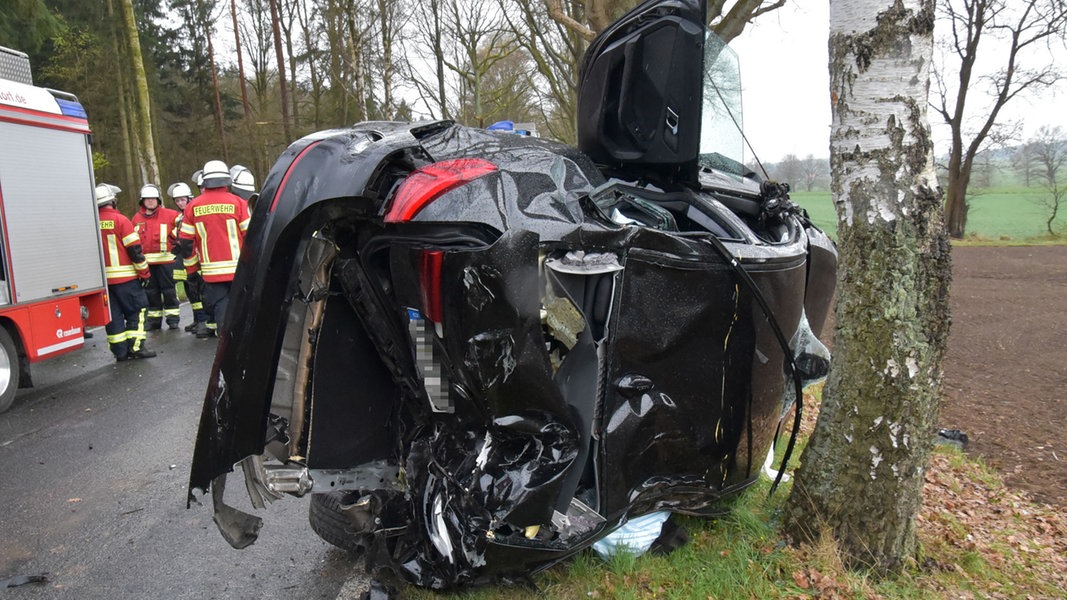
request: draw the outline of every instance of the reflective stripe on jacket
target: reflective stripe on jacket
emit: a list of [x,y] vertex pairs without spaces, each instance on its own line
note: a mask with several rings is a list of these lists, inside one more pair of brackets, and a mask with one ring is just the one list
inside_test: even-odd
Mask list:
[[247,206],[242,199],[223,188],[209,188],[187,205],[181,223],[179,239],[193,242],[183,245],[183,259],[187,270],[193,271],[198,263],[205,281],[214,283],[232,281],[249,221]]
[[142,252],[140,239],[131,221],[113,207],[106,206],[99,209],[99,217],[105,264],[105,273],[109,284],[124,283],[140,276],[145,277],[148,272],[148,264]]
[[164,264],[173,262],[175,257],[170,250],[172,239],[174,224],[180,213],[176,210],[160,206],[150,215],[145,214],[143,207],[134,215],[132,221],[141,239],[142,248],[146,259],[150,265]]

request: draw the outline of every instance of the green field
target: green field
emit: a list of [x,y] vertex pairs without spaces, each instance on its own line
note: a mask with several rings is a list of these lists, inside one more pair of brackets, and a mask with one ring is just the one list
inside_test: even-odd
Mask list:
[[[1041,203],[1047,193],[1037,188],[1005,187],[978,190],[970,194],[967,227],[967,238],[1005,242],[1048,241],[1046,221],[1050,211]],[[836,239],[836,216],[829,192],[791,192],[790,197],[807,210],[813,221]],[[1053,224],[1053,228],[1063,237],[1067,232],[1067,207],[1061,207],[1060,214]]]

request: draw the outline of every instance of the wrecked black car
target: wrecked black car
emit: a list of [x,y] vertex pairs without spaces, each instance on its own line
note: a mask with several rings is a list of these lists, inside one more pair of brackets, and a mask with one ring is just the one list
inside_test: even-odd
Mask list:
[[827,357],[817,340],[834,291],[836,252],[832,243],[788,197],[788,186],[765,181],[741,165],[740,86],[736,56],[705,28],[703,4],[694,0],[658,0],[639,5],[594,41],[581,68],[578,149],[542,139],[436,122],[402,123],[371,122],[307,136],[287,148],[266,179],[243,250],[204,406],[190,476],[190,503],[210,488],[216,522],[227,541],[238,549],[254,542],[262,521],[223,499],[228,474],[239,467],[253,507],[287,496],[310,496],[311,527],[335,546],[365,552],[371,567],[421,586],[439,588],[533,573],[588,547],[635,517],[658,511],[708,516],[720,511],[719,501],[755,482],[775,439],[794,425],[782,419],[806,379],[826,373]]

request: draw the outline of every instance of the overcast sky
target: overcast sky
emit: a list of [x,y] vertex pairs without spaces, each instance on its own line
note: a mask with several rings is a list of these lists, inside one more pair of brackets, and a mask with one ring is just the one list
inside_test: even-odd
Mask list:
[[790,152],[802,158],[810,154],[819,157],[829,157],[830,108],[827,42],[828,34],[828,3],[824,0],[804,3],[790,2],[784,7],[761,17],[751,24],[730,45],[739,56],[741,66],[744,107],[744,129],[756,154],[763,162],[775,162]]
[[[774,162],[791,153],[803,158],[809,154],[824,158],[829,156],[830,108],[827,40],[829,4],[827,0],[790,0],[786,6],[756,20],[731,45],[740,58],[744,99],[744,127],[756,154],[763,162]],[[1063,106],[1067,86],[1057,92],[1048,92],[1039,98],[1018,98],[1006,107],[1005,115],[1021,123],[1020,141],[1029,138],[1041,125],[1059,125],[1067,129],[1067,108]],[[933,129],[936,154],[947,153],[947,134],[937,115],[931,111],[929,115]],[[1060,63],[1067,64],[1067,56]]]

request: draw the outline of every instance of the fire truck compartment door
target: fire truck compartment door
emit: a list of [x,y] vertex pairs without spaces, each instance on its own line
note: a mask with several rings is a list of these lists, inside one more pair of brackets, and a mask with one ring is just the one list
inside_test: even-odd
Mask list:
[[95,199],[89,146],[84,133],[0,121],[0,167],[0,197],[3,207],[3,271],[4,287],[14,294],[8,301],[15,304],[101,288],[106,285],[102,267],[102,250]]

